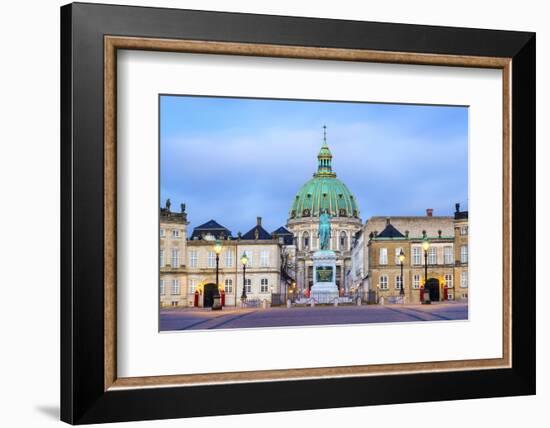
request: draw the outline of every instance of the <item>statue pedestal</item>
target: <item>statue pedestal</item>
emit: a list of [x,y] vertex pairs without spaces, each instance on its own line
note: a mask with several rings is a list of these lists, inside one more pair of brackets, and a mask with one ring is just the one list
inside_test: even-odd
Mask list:
[[336,275],[336,254],[331,250],[318,250],[313,255],[313,285],[311,289],[310,297],[314,299],[316,303],[331,304],[338,299],[339,295],[337,286],[335,281]]

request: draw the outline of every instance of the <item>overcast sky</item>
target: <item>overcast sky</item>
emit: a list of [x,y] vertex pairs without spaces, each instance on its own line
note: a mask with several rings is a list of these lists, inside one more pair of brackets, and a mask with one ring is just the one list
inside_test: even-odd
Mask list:
[[186,203],[190,223],[189,230],[213,218],[231,230],[234,236],[240,231],[244,233],[254,226],[257,216],[262,216],[264,227],[270,232],[285,224],[293,199],[300,188],[316,170],[316,156],[322,143],[323,125],[327,125],[327,140],[333,155],[333,169],[356,197],[363,222],[373,215],[423,215],[426,208],[434,208],[434,215],[451,215],[456,201],[467,209],[468,185],[468,108],[459,107],[305,101],[266,100],[173,96],[162,96],[160,120],[161,180],[160,187],[162,206],[167,197],[171,199],[173,210],[179,210],[180,203]]

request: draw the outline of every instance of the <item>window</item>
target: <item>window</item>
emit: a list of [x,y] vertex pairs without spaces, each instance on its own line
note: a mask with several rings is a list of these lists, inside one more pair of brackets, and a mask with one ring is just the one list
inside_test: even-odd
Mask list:
[[164,249],[161,249],[160,252],[160,267],[164,267],[165,263],[165,260]]
[[210,268],[212,268],[216,266],[216,257],[215,252],[211,251],[208,252],[207,262],[207,266]]
[[430,247],[428,250],[428,264],[433,265],[437,264],[437,249],[434,247]]
[[165,293],[165,283],[163,279],[161,279],[160,282],[160,295],[164,295]]
[[252,293],[252,282],[250,278],[246,278],[248,279],[245,279],[246,291],[248,293]]
[[395,264],[400,266],[401,262],[399,258],[400,254],[402,250],[402,248],[396,248],[395,251]]
[[165,231],[164,229],[160,229],[160,237],[165,237]]
[[247,267],[249,267],[253,265],[253,252],[251,250],[247,250],[243,252],[246,254],[248,260],[247,265]]
[[346,251],[348,246],[348,241],[346,232],[341,232],[340,237],[340,250],[342,251]]
[[461,248],[460,255],[460,259],[461,263],[468,263],[468,249],[467,245],[462,245]]
[[304,249],[308,249],[309,247],[309,234],[308,232],[304,232],[303,234],[303,238],[302,239],[303,243],[302,248]]
[[177,301],[173,301],[172,300],[171,305],[174,307],[178,306],[178,302]]
[[195,250],[191,250],[193,251],[189,251],[189,263],[190,267],[197,267],[197,261],[198,263],[197,255],[197,251]]
[[386,290],[387,288],[388,290],[388,278],[386,275],[382,275],[381,277],[380,275],[379,283],[380,289]]
[[265,267],[269,265],[269,251],[265,250],[262,250],[260,254],[260,266]]
[[189,294],[193,294],[195,292],[196,286],[196,280],[194,279],[190,279],[189,282]]
[[413,264],[415,265],[419,265],[422,263],[421,254],[421,247],[413,247]]
[[444,264],[453,264],[453,248],[450,246],[445,246],[444,249]]
[[415,289],[419,289],[420,287],[420,275],[416,274],[414,275],[413,276],[413,288]]
[[174,267],[175,268],[179,266],[179,250],[174,248],[173,250],[172,248],[172,267]]
[[400,274],[395,277],[395,288],[399,290],[403,287],[403,280]]
[[453,288],[453,275],[451,274],[445,274],[444,279],[445,279],[445,283],[448,289],[449,288]]
[[450,292],[448,292],[447,295],[447,300],[454,300],[454,294]]
[[227,250],[225,254],[225,266],[228,267],[232,267],[233,265],[233,253],[231,250]]
[[232,293],[233,291],[232,283],[232,279],[225,279],[224,284],[224,289],[226,293]]
[[388,264],[387,263],[387,248],[380,248],[379,255],[379,264],[384,265]]
[[460,229],[460,235],[467,235],[468,233],[468,226],[462,226]]
[[468,287],[468,272],[466,271],[462,271],[461,274],[461,287],[464,288]]
[[173,279],[172,282],[172,288],[171,293],[172,295],[176,295],[180,294],[180,284],[178,279]]
[[172,237],[175,238],[180,238],[180,230],[178,229],[173,229],[172,232]]
[[263,293],[267,293],[268,291],[268,279],[266,278],[261,278],[260,285],[260,292]]

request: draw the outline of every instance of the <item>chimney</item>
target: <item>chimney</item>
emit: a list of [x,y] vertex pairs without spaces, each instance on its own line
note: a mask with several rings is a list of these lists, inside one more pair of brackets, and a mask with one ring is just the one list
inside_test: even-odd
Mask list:
[[263,217],[258,216],[257,219],[257,226],[261,226],[262,218]]
[[460,212],[460,203],[455,203],[455,212],[458,212],[456,213]]
[[427,208],[426,210],[426,214],[428,217],[432,217],[433,215],[433,208]]
[[409,230],[406,230],[405,232],[405,236],[408,240],[409,236]]
[[386,220],[386,225],[390,225],[390,217],[387,217]]

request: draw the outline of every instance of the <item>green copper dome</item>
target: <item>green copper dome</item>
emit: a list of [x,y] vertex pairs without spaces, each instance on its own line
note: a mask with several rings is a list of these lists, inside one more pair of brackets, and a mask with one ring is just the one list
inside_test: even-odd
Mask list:
[[309,181],[305,183],[295,196],[289,215],[290,219],[309,217],[317,217],[326,209],[331,216],[338,217],[359,217],[359,210],[355,198],[344,183],[338,179],[332,169],[332,155],[326,141],[326,135],[322,146],[318,154],[318,170]]

